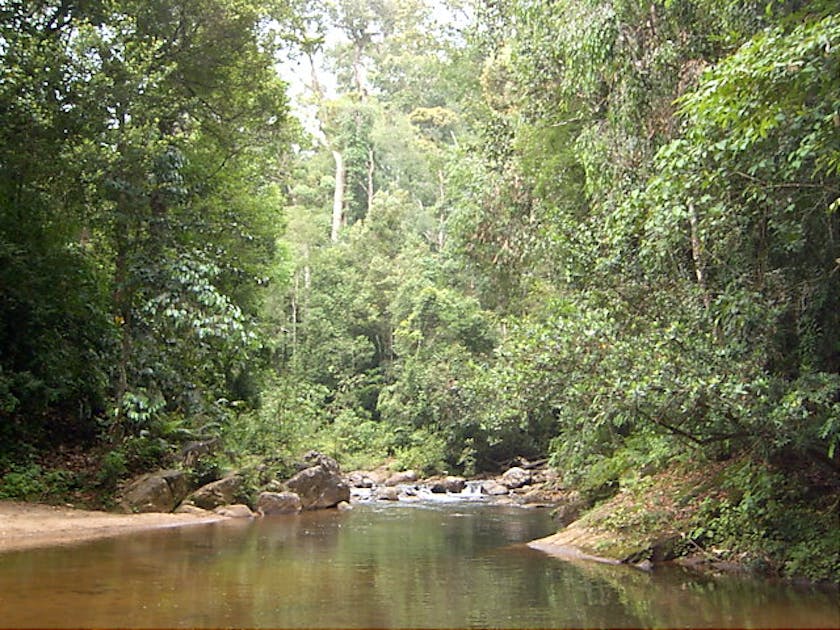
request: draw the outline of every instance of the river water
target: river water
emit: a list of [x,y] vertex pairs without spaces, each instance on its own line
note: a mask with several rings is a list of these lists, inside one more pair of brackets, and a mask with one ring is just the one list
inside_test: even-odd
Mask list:
[[326,511],[155,531],[70,546],[0,554],[0,627],[366,627],[520,627],[543,628],[594,627],[840,627],[840,611],[835,592],[739,577],[705,577],[670,568],[647,573],[629,567],[567,562],[528,548],[524,543],[555,530],[546,511],[489,505],[479,502],[360,504],[351,512]]

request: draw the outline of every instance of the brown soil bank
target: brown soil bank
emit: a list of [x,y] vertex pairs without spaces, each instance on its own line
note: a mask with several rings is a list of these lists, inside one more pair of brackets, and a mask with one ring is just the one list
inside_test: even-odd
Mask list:
[[705,462],[701,465],[677,465],[648,477],[640,476],[624,480],[618,494],[596,506],[555,534],[530,543],[531,547],[562,558],[595,560],[608,563],[633,565],[647,569],[660,562],[674,562],[714,572],[748,571],[759,574],[834,583],[840,575],[840,536],[836,527],[838,499],[833,478],[828,481],[822,473],[814,480],[805,475],[794,475],[742,457],[722,462]]
[[633,564],[672,560],[685,552],[685,531],[695,519],[698,506],[705,499],[719,491],[709,482],[710,470],[706,467],[702,472],[670,470],[651,477],[641,478],[625,485],[617,495],[594,508],[555,534],[530,543],[532,547],[560,557],[576,557],[611,563]]
[[138,514],[119,514],[7,501],[0,501],[0,552],[73,543],[151,529],[201,524],[224,520],[223,516],[199,516],[191,514],[150,513]]

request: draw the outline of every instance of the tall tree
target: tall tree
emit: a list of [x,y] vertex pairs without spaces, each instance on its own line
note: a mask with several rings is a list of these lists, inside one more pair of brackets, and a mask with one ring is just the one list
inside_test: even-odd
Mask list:
[[[270,183],[289,136],[284,87],[273,71],[273,45],[264,26],[273,11],[279,18],[284,6],[255,3],[129,1],[77,6],[62,2],[4,3],[4,147],[14,138],[37,149],[30,156],[42,164],[37,171],[9,152],[2,162],[3,182],[19,181],[18,190],[40,191],[43,213],[36,221],[55,235],[57,250],[76,242],[82,263],[97,271],[97,287],[109,296],[95,315],[111,318],[117,338],[110,392],[115,402],[114,433],[140,429],[159,410],[199,413],[220,397],[233,396],[249,362],[245,360],[254,345],[249,319],[256,313],[257,287],[271,253],[280,205]],[[4,197],[4,217],[20,213],[27,204],[18,194]],[[37,125],[25,124],[24,108],[42,113]],[[49,226],[60,224],[70,228],[63,234]],[[40,82],[31,81],[32,71],[42,74]],[[60,272],[44,269],[49,277]]]

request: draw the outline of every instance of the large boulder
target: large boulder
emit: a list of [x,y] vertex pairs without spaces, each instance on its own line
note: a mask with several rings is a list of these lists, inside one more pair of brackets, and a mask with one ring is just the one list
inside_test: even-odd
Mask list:
[[509,489],[505,486],[496,481],[491,479],[482,482],[481,486],[482,490],[482,493],[492,496],[501,496],[509,494]]
[[188,497],[187,501],[203,509],[212,510],[217,507],[232,504],[237,495],[241,492],[244,482],[243,477],[236,475],[232,475],[222,479],[212,482],[203,486],[194,492]]
[[452,476],[448,476],[432,483],[430,488],[433,493],[461,493],[467,483],[463,477]]
[[417,473],[413,470],[405,470],[407,471],[398,472],[391,475],[385,480],[384,485],[391,487],[396,486],[400,484],[411,483],[415,482],[418,478]]
[[399,501],[399,490],[395,487],[380,487],[373,490],[372,498],[376,500],[391,501]]
[[313,465],[299,472],[286,482],[287,489],[299,495],[303,510],[310,510],[327,508],[335,506],[341,502],[350,500],[350,488],[341,477],[338,464],[331,458],[316,452],[309,452],[305,458],[309,462],[318,462]]
[[257,507],[257,511],[265,515],[290,514],[296,514],[300,512],[302,508],[301,500],[298,494],[291,492],[263,492],[258,496]]
[[132,481],[125,489],[120,505],[121,509],[127,513],[152,512],[171,512],[183,499],[189,491],[189,482],[185,472],[177,470],[163,470],[146,474]]
[[531,473],[528,471],[520,467],[512,467],[505,472],[498,481],[502,485],[510,489],[516,489],[531,483]]

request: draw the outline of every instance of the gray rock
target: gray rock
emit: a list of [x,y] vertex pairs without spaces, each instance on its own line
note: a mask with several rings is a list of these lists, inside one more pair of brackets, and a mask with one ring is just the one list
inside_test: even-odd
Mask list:
[[253,518],[255,515],[247,505],[241,504],[234,504],[230,505],[220,506],[215,508],[214,512],[219,515],[231,518]]
[[376,500],[393,501],[399,500],[399,490],[395,487],[380,487],[374,490],[372,497]]
[[338,504],[337,504],[336,508],[340,511],[349,511],[353,509],[353,507],[349,502],[343,501]]
[[509,489],[494,480],[489,480],[481,482],[482,493],[492,496],[503,496],[509,494]]
[[347,474],[346,479],[347,483],[352,487],[359,488],[372,488],[375,484],[368,474],[363,471],[354,471]]
[[120,505],[121,509],[126,513],[149,512],[171,512],[186,495],[189,490],[189,483],[186,475],[183,471],[175,470],[163,470],[143,475],[130,483],[125,490]]
[[188,476],[184,471],[178,470],[163,470],[160,474],[168,483],[173,495],[176,505],[182,501],[189,493],[191,489],[190,481]]
[[512,467],[505,472],[498,481],[502,485],[510,489],[519,488],[529,484],[531,481],[531,473],[519,467]]
[[301,471],[287,481],[286,485],[288,489],[299,495],[303,510],[322,509],[332,507],[343,501],[350,501],[350,487],[344,482],[339,473],[337,464],[333,467],[328,462],[326,466],[319,464]]
[[242,490],[243,484],[243,478],[237,475],[233,475],[210,483],[200,488],[194,492],[188,497],[188,501],[201,508],[212,510],[220,506],[232,504],[237,494]]
[[431,484],[430,490],[434,493],[460,493],[464,488],[466,484],[464,477],[448,476]]
[[369,478],[373,481],[374,485],[379,485],[384,483],[388,479],[393,475],[385,466],[381,466],[376,469],[365,473]]
[[265,515],[288,514],[296,514],[300,512],[302,508],[301,500],[298,494],[291,492],[262,492],[259,496],[257,503],[257,511]]
[[416,472],[413,470],[405,470],[407,471],[398,472],[393,474],[385,480],[384,485],[391,487],[401,484],[410,483],[416,481],[418,477]]

